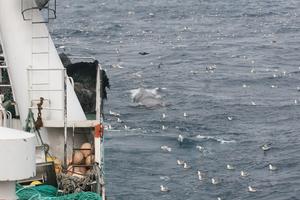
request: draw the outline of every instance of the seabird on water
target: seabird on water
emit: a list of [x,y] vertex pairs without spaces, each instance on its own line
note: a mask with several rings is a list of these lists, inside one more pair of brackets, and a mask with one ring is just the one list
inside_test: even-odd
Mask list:
[[257,192],[257,190],[251,186],[248,186],[248,191],[251,192]]
[[227,164],[226,167],[228,170],[234,170],[235,168],[235,167],[229,164]]
[[273,171],[277,170],[277,167],[271,164],[267,165],[269,166],[269,170]]
[[181,134],[179,134],[177,139],[180,144],[182,143],[184,138],[183,137]]
[[263,151],[267,151],[271,149],[271,146],[267,144],[265,144],[261,146],[261,148]]
[[117,118],[117,122],[120,123],[124,123],[122,122],[124,121],[119,118]]
[[185,162],[183,164],[183,168],[186,169],[190,169],[192,167],[190,166]]
[[110,110],[109,113],[110,115],[118,117],[120,116],[120,114],[116,112],[114,112]]
[[242,177],[246,177],[249,176],[249,173],[244,171],[241,171],[240,174]]
[[170,191],[167,186],[160,185],[160,191],[163,192],[169,192]]
[[199,180],[203,180],[203,177],[201,171],[198,170],[197,172],[198,174],[198,178]]
[[212,178],[211,181],[213,185],[216,185],[220,183],[220,181],[216,178]]
[[197,149],[200,151],[201,151],[205,148],[199,145],[197,145],[196,148]]
[[177,160],[177,164],[180,165],[182,165],[186,162],[182,160],[181,160]]
[[129,126],[125,125],[124,124],[124,129],[127,130],[131,129],[130,128]]
[[161,149],[164,151],[166,151],[171,152],[172,150],[172,148],[165,145],[164,145],[160,147],[162,148]]

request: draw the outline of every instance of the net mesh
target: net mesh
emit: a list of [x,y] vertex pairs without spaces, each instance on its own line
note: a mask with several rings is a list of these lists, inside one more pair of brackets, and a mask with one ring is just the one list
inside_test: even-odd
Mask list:
[[48,185],[43,185],[31,187],[24,187],[18,184],[16,187],[16,193],[19,199],[20,200],[88,200],[102,200],[102,199],[98,194],[90,192],[81,192],[67,195],[63,195],[59,194],[59,193],[55,187]]

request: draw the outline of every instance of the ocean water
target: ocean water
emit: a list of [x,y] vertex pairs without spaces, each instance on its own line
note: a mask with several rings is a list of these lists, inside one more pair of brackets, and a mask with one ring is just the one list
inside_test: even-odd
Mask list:
[[[65,47],[59,50],[73,55],[92,56],[98,59],[107,72],[111,83],[111,88],[108,92],[108,100],[105,104],[106,122],[113,128],[105,132],[105,166],[108,200],[195,200],[226,199],[293,200],[300,199],[300,73],[300,0],[239,0],[191,0],[187,1],[173,0],[127,0],[86,0],[76,1],[66,0],[57,2],[57,19],[49,25],[56,45]],[[153,89],[160,88],[158,92],[165,106],[150,109],[132,102],[131,91],[139,88]],[[191,168],[185,169],[177,164],[177,160],[185,160]],[[109,110],[120,113],[121,124],[115,117],[109,114]],[[260,147],[264,144],[270,144],[271,149],[265,153]],[[168,186],[170,192],[160,192],[160,185]],[[160,148],[164,145],[171,147],[172,152],[166,152]],[[210,180],[214,177],[221,181],[218,185],[213,185]],[[248,192],[248,185],[257,188],[257,193]],[[268,168],[269,164],[275,165],[278,169],[271,172]],[[240,170],[248,172],[250,176],[240,177]],[[203,180],[199,180],[197,174],[198,169],[203,173]],[[180,133],[184,138],[181,144],[176,140]],[[226,169],[227,164],[233,165],[235,170]],[[204,150],[198,151],[197,145],[203,146]],[[147,51],[147,55],[140,54]]]

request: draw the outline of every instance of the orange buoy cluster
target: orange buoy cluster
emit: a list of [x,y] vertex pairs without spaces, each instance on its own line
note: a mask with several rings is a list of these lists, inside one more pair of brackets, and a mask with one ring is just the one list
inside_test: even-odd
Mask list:
[[80,150],[77,150],[73,152],[73,155],[71,160],[69,160],[68,165],[67,171],[68,175],[80,177],[80,178],[84,176],[88,171],[90,168],[90,164],[91,166],[94,162],[94,156],[92,153],[92,145],[89,143],[83,143],[80,148]]

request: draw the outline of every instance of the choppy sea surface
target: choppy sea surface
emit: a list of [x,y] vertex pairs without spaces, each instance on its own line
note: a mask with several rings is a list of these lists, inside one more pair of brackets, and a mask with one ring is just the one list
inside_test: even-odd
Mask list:
[[[106,123],[111,125],[111,130],[105,132],[105,166],[108,200],[195,200],[202,199],[207,200],[226,199],[293,200],[300,199],[300,15],[300,1],[294,0],[190,0],[186,1],[176,0],[126,0],[65,0],[57,2],[57,19],[50,24],[51,33],[59,50],[73,55],[92,56],[98,59],[107,72],[111,83],[111,88],[108,92],[108,100],[105,104]],[[132,102],[131,91],[139,88],[153,89],[161,88],[157,91],[165,105],[150,109]],[[192,168],[184,169],[176,160],[183,160]],[[266,143],[272,148],[264,152],[260,147]],[[120,113],[119,119],[109,114],[109,110]],[[160,185],[168,187],[170,192],[160,192]],[[160,148],[164,145],[171,147],[171,153]],[[250,174],[245,177],[239,176],[242,170]],[[199,169],[203,175],[201,181],[196,174]],[[255,188],[258,192],[248,192],[248,186]],[[220,183],[215,185],[210,182],[215,177]],[[183,136],[183,142],[179,143],[177,139],[179,134]],[[269,163],[278,168],[274,171],[269,169]],[[228,170],[226,165],[232,165],[234,169]]]

